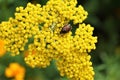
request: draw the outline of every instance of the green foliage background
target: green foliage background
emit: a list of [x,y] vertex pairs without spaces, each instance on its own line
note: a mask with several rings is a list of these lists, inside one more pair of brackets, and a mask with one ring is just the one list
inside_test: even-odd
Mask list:
[[[120,0],[78,0],[78,4],[80,4],[84,6],[85,10],[87,10],[89,14],[87,19],[83,22],[90,24],[95,27],[94,34],[96,36],[98,36],[98,42],[96,45],[97,49],[91,52],[92,60],[95,72],[95,80],[120,80],[120,69],[119,71],[120,65]],[[24,63],[23,57],[20,55],[15,57],[11,57],[8,52],[6,55],[1,58],[0,59],[0,80],[12,80],[5,77],[4,72],[5,68],[12,62],[17,62],[21,64],[22,65],[24,65],[27,70],[25,80],[67,80],[67,78],[65,77],[60,77],[59,73],[56,68],[54,62],[55,61],[52,61],[50,66],[46,69],[41,69],[37,68],[33,69],[28,66]],[[43,5],[45,4],[47,0],[0,0],[0,22],[8,20],[9,17],[14,17],[15,8],[18,6],[24,6],[29,2],[35,3],[39,3]]]

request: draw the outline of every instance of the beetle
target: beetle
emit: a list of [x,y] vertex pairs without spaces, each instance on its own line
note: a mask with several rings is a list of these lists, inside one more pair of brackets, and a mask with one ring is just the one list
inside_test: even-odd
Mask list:
[[66,33],[70,31],[72,28],[73,27],[69,24],[65,24],[67,25],[64,25],[60,32],[62,35],[62,33]]

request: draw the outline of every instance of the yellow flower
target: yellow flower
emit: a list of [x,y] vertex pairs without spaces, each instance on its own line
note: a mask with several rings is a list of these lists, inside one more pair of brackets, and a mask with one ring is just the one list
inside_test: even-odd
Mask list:
[[25,68],[20,65],[21,64],[15,63],[11,63],[8,68],[5,69],[5,73],[6,77],[10,78],[14,78],[16,80],[24,80],[25,72]]
[[[37,67],[44,68],[50,65],[50,61],[55,60],[56,60],[57,67],[60,72],[61,77],[62,76],[66,76],[71,79],[74,80],[93,80],[94,76],[94,72],[93,70],[92,63],[90,60],[91,56],[87,54],[92,50],[96,48],[95,44],[97,41],[97,37],[92,36],[94,28],[89,24],[86,25],[86,24],[82,22],[86,19],[88,14],[80,4],[77,8],[77,0],[50,0],[45,4],[47,5],[42,6],[39,4],[33,5],[35,4],[28,3],[26,7],[26,8],[21,7],[17,7],[16,9],[15,18],[10,18],[9,21],[3,22],[0,25],[0,37],[7,42],[5,46],[6,50],[11,52],[13,56],[14,55],[18,55],[20,52],[25,54],[25,62],[32,67]],[[69,31],[66,33],[61,33],[62,28],[67,24],[70,24],[75,26],[71,28],[73,28],[77,27],[75,31]]]
[[1,40],[0,41],[0,57],[4,55],[6,51],[4,47],[5,45],[5,41]]

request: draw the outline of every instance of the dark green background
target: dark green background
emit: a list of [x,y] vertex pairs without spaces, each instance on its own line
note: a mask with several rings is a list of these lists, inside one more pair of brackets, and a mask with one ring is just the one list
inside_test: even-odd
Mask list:
[[[95,50],[90,53],[92,57],[91,62],[92,60],[95,72],[95,80],[120,80],[120,69],[119,71],[120,65],[120,0],[78,0],[78,5],[80,4],[84,6],[85,10],[89,12],[88,18],[84,21],[86,24],[90,24],[95,28],[94,31],[94,36],[98,36],[98,42],[96,45],[96,50]],[[25,64],[21,56],[11,57],[8,52],[4,57],[0,58],[0,80],[12,80],[10,79],[9,79],[4,76],[4,70],[8,65],[9,63],[13,62],[17,62],[25,66],[27,70],[26,76],[25,80],[30,80],[30,78],[32,78],[31,80],[67,80],[65,77],[63,78],[59,76],[59,73],[54,65],[54,60],[51,65],[51,66],[46,69],[39,69],[37,68],[33,69],[29,67],[26,65]],[[0,0],[0,22],[8,20],[9,17],[14,17],[15,8],[18,6],[27,6],[25,5],[29,2],[35,3],[39,3],[43,5],[45,4],[47,0]]]

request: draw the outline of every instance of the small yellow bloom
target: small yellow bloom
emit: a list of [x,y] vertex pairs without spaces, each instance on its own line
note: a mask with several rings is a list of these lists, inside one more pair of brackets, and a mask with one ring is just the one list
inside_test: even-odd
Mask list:
[[5,69],[5,73],[6,77],[10,78],[14,78],[16,80],[24,80],[25,72],[25,68],[19,64],[17,63],[11,63],[8,68]]

